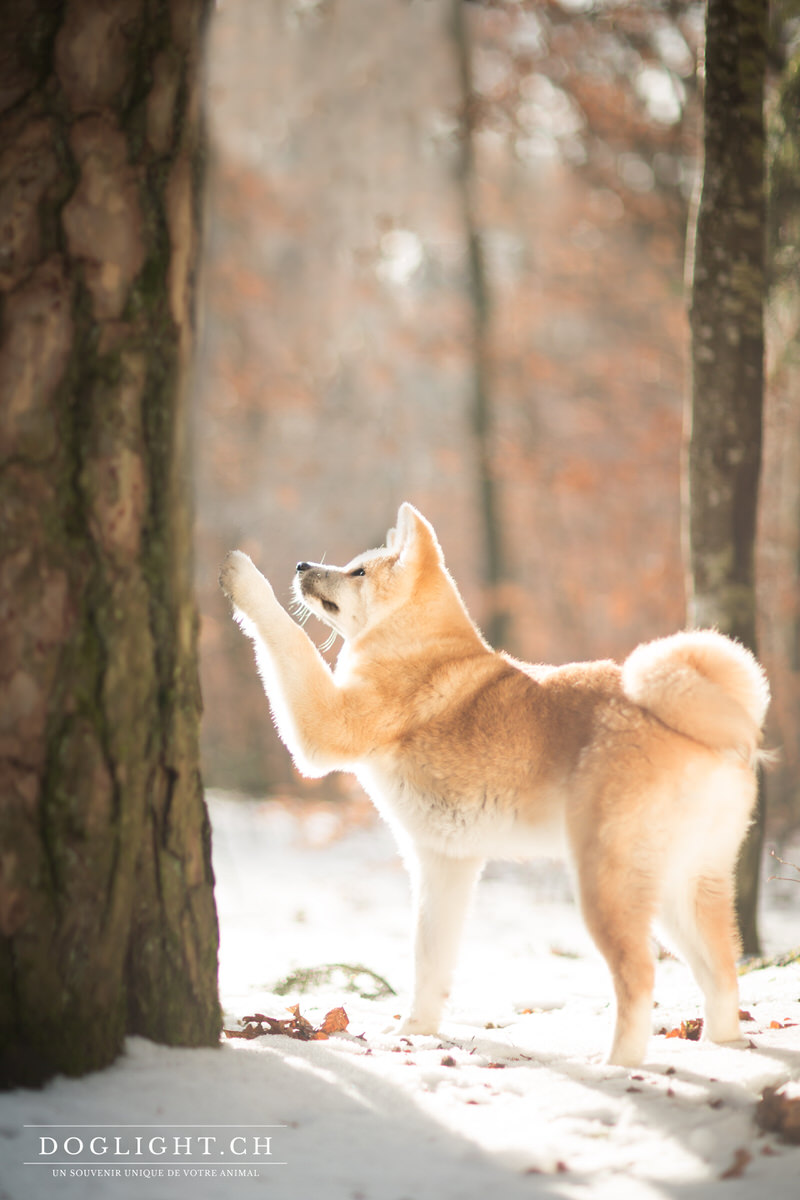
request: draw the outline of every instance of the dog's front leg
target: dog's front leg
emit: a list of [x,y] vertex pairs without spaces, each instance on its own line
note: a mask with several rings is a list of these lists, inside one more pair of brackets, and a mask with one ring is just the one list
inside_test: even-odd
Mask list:
[[278,602],[270,584],[243,551],[233,551],[227,556],[220,573],[220,585],[234,605],[234,615],[244,632],[254,640],[257,663],[279,733],[303,775],[318,776],[350,764],[360,751],[355,742],[359,726],[353,698],[337,687],[330,669],[313,642]]
[[415,912],[414,951],[414,984],[410,1011],[395,1032],[410,1034],[433,1034],[437,1032],[450,988],[462,932],[472,892],[484,864],[484,859],[450,857],[425,849],[416,851],[416,860],[412,866]]

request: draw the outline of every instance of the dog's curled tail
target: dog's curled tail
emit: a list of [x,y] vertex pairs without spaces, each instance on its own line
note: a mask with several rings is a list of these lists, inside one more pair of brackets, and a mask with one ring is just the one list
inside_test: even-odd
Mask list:
[[627,696],[672,728],[714,749],[734,751],[749,763],[757,762],[763,724],[770,698],[768,679],[754,656],[745,647],[713,629],[684,632],[637,646],[622,666],[622,685]]

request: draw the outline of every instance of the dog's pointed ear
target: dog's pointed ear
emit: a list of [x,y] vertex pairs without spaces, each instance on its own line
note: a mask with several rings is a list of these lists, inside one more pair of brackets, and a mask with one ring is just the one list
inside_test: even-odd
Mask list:
[[399,507],[396,528],[389,531],[387,538],[387,548],[398,554],[400,564],[420,563],[430,559],[441,562],[443,558],[442,551],[432,526],[411,504],[405,502]]

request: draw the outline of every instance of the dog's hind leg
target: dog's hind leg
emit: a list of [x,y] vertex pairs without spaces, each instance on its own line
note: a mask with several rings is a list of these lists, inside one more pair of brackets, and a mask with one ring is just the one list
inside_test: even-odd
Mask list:
[[704,995],[705,1005],[704,1037],[715,1042],[729,1042],[740,1040],[738,979],[736,967],[739,943],[735,917],[733,884],[731,878],[707,875],[691,881],[673,896],[666,897],[660,922],[680,955],[685,959]]
[[466,915],[473,890],[484,864],[484,859],[449,857],[427,849],[417,849],[411,865],[415,912],[414,951],[414,984],[410,1011],[395,1032],[417,1034],[432,1034],[437,1032],[449,992]]
[[622,868],[616,871],[606,865],[601,872],[594,863],[590,869],[581,871],[579,885],[581,908],[587,926],[611,973],[616,997],[616,1025],[608,1062],[620,1066],[639,1066],[643,1061],[651,1031],[652,999],[654,980],[654,966],[650,937],[653,907],[650,882],[646,877],[636,878]]

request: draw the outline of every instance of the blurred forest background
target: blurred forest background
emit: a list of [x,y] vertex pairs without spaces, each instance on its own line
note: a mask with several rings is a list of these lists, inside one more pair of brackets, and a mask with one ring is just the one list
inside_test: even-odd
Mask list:
[[[258,793],[300,785],[270,725],[249,642],[235,629],[216,583],[219,561],[232,546],[248,550],[286,602],[297,559],[341,561],[382,540],[401,500],[413,501],[435,524],[452,571],[476,620],[503,646],[523,658],[552,662],[625,655],[638,641],[674,631],[686,621],[681,549],[681,466],[689,339],[684,269],[687,224],[700,168],[702,103],[698,76],[706,6],[681,0],[539,0],[474,3],[443,0],[217,0],[207,48],[207,105],[210,143],[201,341],[195,406],[197,545],[206,782]],[[780,203],[773,203],[765,445],[759,540],[759,647],[775,693],[767,739],[783,756],[767,782],[772,831],[800,823],[800,375],[798,328],[796,101],[800,5],[775,4],[769,115],[773,161],[782,163]]]

